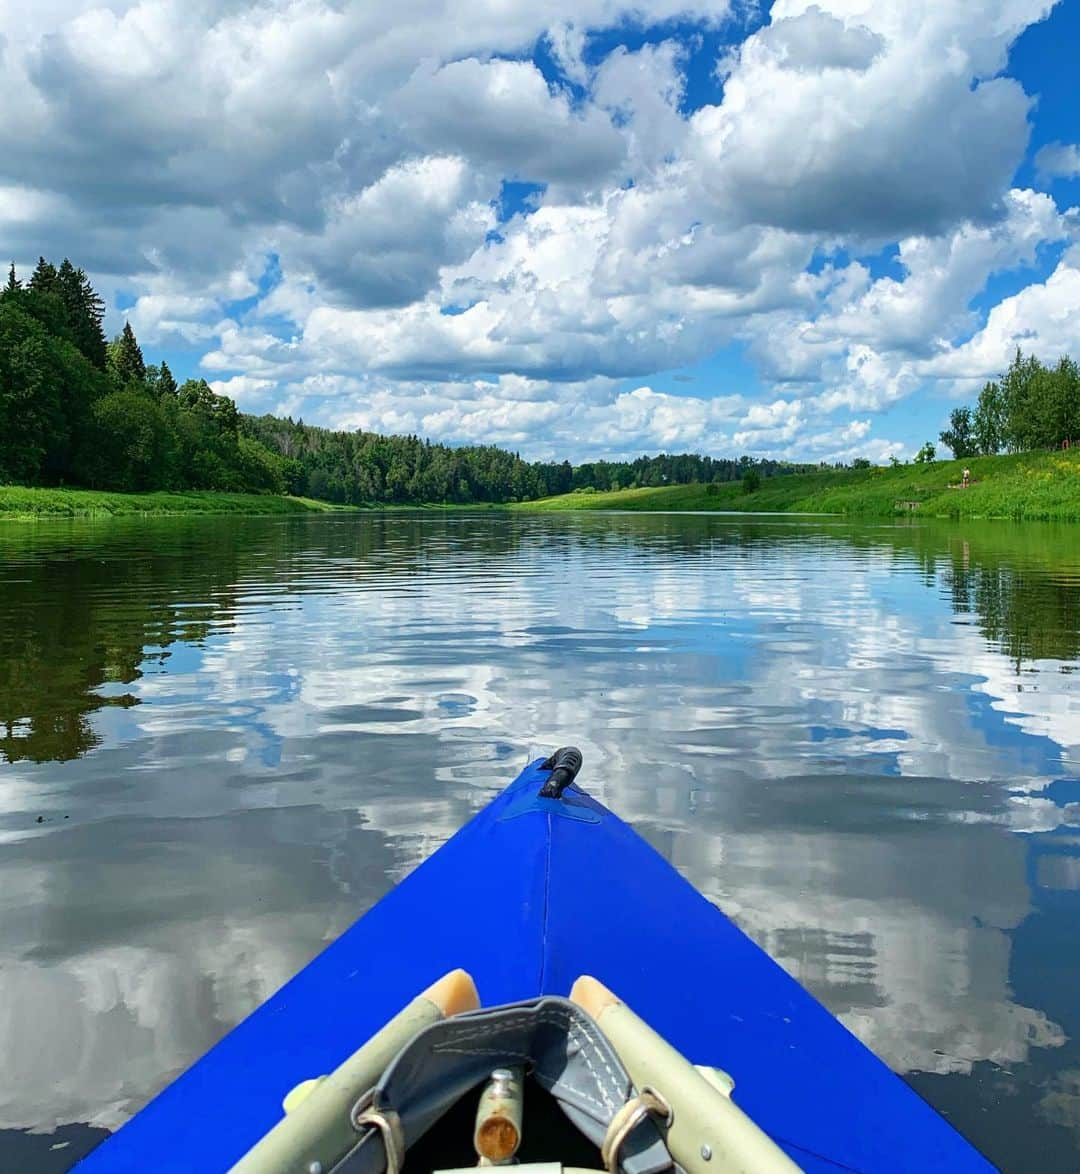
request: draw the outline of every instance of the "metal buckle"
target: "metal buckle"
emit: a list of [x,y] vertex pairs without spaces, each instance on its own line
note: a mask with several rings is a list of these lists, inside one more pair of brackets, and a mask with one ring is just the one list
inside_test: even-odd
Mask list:
[[361,1150],[374,1131],[380,1135],[384,1149],[386,1161],[386,1174],[401,1174],[405,1156],[405,1139],[399,1115],[390,1108],[379,1109],[373,1108],[375,1091],[374,1087],[363,1094],[352,1107],[349,1114],[350,1125],[360,1136],[357,1142],[333,1167],[329,1174],[348,1174],[361,1168],[358,1159]]
[[611,1120],[601,1148],[601,1156],[608,1174],[619,1174],[622,1148],[635,1129],[650,1115],[655,1115],[663,1119],[667,1128],[672,1124],[674,1115],[670,1104],[665,1097],[650,1086],[644,1086],[639,1093],[624,1104]]

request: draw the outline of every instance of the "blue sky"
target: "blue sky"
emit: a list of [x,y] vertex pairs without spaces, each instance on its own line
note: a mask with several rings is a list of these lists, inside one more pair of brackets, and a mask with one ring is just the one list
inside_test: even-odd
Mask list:
[[910,455],[1021,346],[1049,359],[1080,348],[1073,323],[1080,319],[1080,126],[1069,83],[1080,35],[1077,5],[1039,0],[775,0],[656,0],[644,8],[597,0],[501,4],[497,20],[482,0],[386,6],[162,0],[61,0],[35,7],[18,0],[0,19],[9,114],[0,134],[0,237],[21,269],[42,253],[84,264],[107,298],[112,329],[129,317],[147,353],[234,396],[245,411],[287,413],[336,427],[417,432],[448,443],[497,442],[532,456],[580,459],[677,449],[829,461]]

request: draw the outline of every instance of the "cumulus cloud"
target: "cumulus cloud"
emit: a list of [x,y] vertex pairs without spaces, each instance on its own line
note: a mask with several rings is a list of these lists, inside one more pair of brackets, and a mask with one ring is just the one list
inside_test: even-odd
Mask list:
[[400,117],[419,143],[431,150],[452,150],[503,177],[536,179],[584,188],[612,176],[625,156],[625,141],[600,108],[591,105],[575,111],[566,92],[553,91],[533,62],[469,58],[436,68],[430,63],[422,64],[392,100],[391,109]]
[[814,4],[805,11],[769,25],[758,33],[759,44],[770,54],[781,68],[816,72],[827,69],[837,69],[865,71],[885,48],[884,39],[865,25],[849,24]]
[[477,380],[455,384],[418,380],[399,381],[339,376],[311,376],[280,388],[272,381],[239,377],[214,382],[214,387],[238,398],[250,410],[289,409],[290,405],[319,403],[323,418],[334,427],[381,432],[422,434],[436,441],[494,443],[513,448],[525,448],[537,459],[561,460],[570,449],[582,456],[637,456],[644,450],[726,451],[732,442],[732,432],[746,421],[749,402],[737,395],[708,398],[671,395],[645,386],[620,391],[620,381],[601,377],[585,381],[560,382],[509,375],[493,380]]
[[1080,249],[1073,245],[1045,281],[1033,283],[994,306],[989,313],[986,324],[968,340],[920,366],[921,375],[965,379],[977,384],[983,379],[998,377],[1018,347],[1050,363],[1076,347],[1076,320],[1080,314]]
[[282,239],[281,252],[286,265],[302,273],[307,269],[331,295],[341,294],[348,304],[366,307],[393,307],[411,305],[425,295],[443,266],[463,261],[482,244],[495,219],[490,205],[478,198],[482,191],[463,159],[455,156],[427,156],[390,168],[374,183],[357,194],[332,200],[320,231],[301,236],[290,234]]
[[597,69],[592,85],[593,100],[615,118],[622,129],[629,160],[629,169],[639,183],[646,177],[656,178],[658,171],[685,137],[685,122],[678,109],[685,90],[685,48],[680,42],[668,40],[655,46],[646,45],[636,52],[629,52],[621,47],[614,50]]
[[1080,175],[1080,146],[1073,144],[1064,144],[1060,142],[1053,142],[1042,147],[1035,156],[1035,165],[1041,176],[1047,179],[1060,178],[1075,178]]
[[[572,453],[585,450],[574,412],[590,412],[588,435],[624,447],[738,445],[784,454],[890,450],[891,438],[856,432],[872,412],[987,355],[1004,337],[1054,337],[1052,299],[1070,297],[1061,277],[983,323],[970,307],[992,274],[1032,264],[1042,246],[1069,240],[1072,222],[1046,195],[1009,189],[1027,142],[1032,102],[1005,70],[1010,42],[1051,8],[1047,0],[877,5],[865,0],[780,0],[747,31],[731,21],[730,0],[659,0],[648,9],[657,32],[631,50],[616,31],[642,15],[636,6],[608,0],[500,5],[497,20],[488,4],[341,6],[315,0],[56,2],[0,17],[8,115],[0,127],[0,230],[21,267],[41,253],[72,256],[92,271],[117,323],[119,298],[147,346],[186,349],[208,375],[252,405],[296,408],[309,420],[415,425],[447,439],[499,439],[529,452],[552,451],[567,419]],[[760,388],[721,380],[695,397],[656,398],[655,376],[737,344],[755,365]],[[687,110],[690,70],[705,26],[729,34],[716,66],[723,94]],[[762,425],[709,409],[711,395],[728,404],[758,398],[766,418],[777,402],[794,405]],[[1076,146],[1050,144],[1036,158],[1043,177],[1076,173]],[[538,185],[530,206],[499,203],[505,181]],[[892,243],[896,262],[884,277],[866,258]]]
[[243,409],[251,402],[257,401],[259,397],[275,386],[272,380],[258,378],[246,375],[238,375],[226,380],[216,380],[211,383],[211,387],[216,393],[230,397]]
[[916,232],[938,232],[959,218],[991,218],[1027,144],[1029,100],[1015,80],[987,75],[999,67],[1009,42],[1028,23],[1044,15],[1048,6],[1040,0],[1024,5],[1005,0],[976,6],[941,4],[931,0],[889,6],[835,3],[833,13],[792,0],[773,6],[771,25],[749,37],[729,58],[723,103],[696,112],[688,148],[707,175],[715,199],[750,221],[799,230],[881,238]]
[[872,283],[861,296],[847,299],[839,310],[818,320],[815,331],[872,343],[877,348],[911,353],[928,352],[962,331],[971,321],[969,302],[982,289],[989,275],[1034,262],[1038,246],[1064,239],[1069,231],[1051,198],[1031,191],[1015,190],[1003,195],[1004,217],[988,225],[965,222],[946,235],[907,237],[898,244],[897,263],[903,274],[899,279],[887,275]]
[[[755,340],[756,352],[764,367],[797,379],[822,379],[829,385],[814,397],[815,405],[829,413],[843,407],[855,410],[878,409],[909,394],[928,378],[972,377],[954,353],[964,347],[954,341],[972,336],[980,322],[970,304],[992,274],[1013,271],[1035,262],[1041,247],[1071,240],[1077,229],[1072,215],[1062,215],[1047,195],[1017,188],[1003,195],[1003,218],[987,225],[965,221],[946,234],[908,237],[898,242],[895,259],[896,276],[885,274],[873,281],[865,268],[855,263],[837,271],[826,267],[818,278],[816,314],[775,316]],[[992,371],[998,371],[1008,351],[997,351]]]

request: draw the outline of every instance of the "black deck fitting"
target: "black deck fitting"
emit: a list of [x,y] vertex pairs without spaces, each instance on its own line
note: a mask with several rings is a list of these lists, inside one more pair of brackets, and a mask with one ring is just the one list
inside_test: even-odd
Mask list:
[[562,747],[554,752],[542,765],[542,769],[550,770],[551,774],[539,792],[540,797],[560,799],[565,790],[575,779],[582,765],[583,757],[581,751],[574,747]]

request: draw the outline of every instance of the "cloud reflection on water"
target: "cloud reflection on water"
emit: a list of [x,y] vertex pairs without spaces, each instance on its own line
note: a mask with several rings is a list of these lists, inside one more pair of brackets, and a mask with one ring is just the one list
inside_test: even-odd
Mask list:
[[[0,717],[13,731],[0,775],[0,1050],[0,1127],[82,1120],[116,1126],[456,829],[531,756],[572,739],[586,752],[585,785],[625,816],[896,1069],[960,1076],[982,1065],[1046,1064],[1044,1119],[1074,1130],[1071,1034],[1039,998],[1013,995],[1017,931],[1039,915],[1039,890],[1075,893],[1079,851],[1058,841],[1077,821],[1078,793],[1049,786],[1077,774],[1080,704],[1073,686],[1077,635],[1057,601],[1062,569],[1041,567],[990,529],[943,530],[701,518],[386,517],[145,525],[22,543],[0,535],[12,580],[0,604],[15,687],[0,686]],[[1001,616],[1038,614],[1041,605],[1064,626],[1017,638]],[[34,684],[71,651],[82,675],[36,693]],[[88,622],[51,627],[48,610],[59,591]],[[1031,845],[1055,837],[1060,850],[1031,869]],[[119,689],[138,704],[98,704]]]

